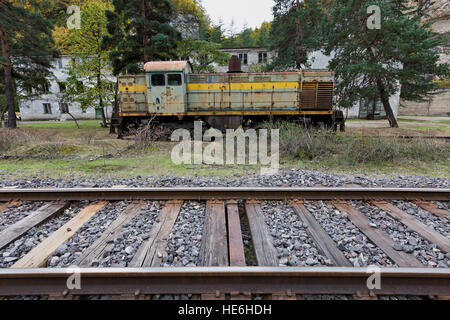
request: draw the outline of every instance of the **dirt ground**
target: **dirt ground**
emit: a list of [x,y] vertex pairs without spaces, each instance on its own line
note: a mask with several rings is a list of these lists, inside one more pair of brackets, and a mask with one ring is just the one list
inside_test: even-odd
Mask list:
[[390,128],[387,120],[348,120],[346,124],[347,132],[370,136],[424,136],[431,137],[435,136],[440,137],[450,137],[450,117],[439,117],[417,116],[401,116],[398,120],[400,128]]

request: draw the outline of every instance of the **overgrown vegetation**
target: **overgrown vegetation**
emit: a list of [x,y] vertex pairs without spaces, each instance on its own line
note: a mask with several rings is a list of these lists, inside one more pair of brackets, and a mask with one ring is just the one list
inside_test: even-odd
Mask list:
[[133,148],[138,151],[147,151],[151,147],[158,141],[167,141],[171,134],[171,130],[166,127],[151,122],[151,120],[146,124],[138,129],[133,133],[134,139],[134,143]]
[[419,138],[415,139],[406,139],[399,137],[387,137],[365,136],[353,134],[338,134],[329,130],[321,129],[307,129],[303,125],[289,122],[279,122],[275,123],[266,123],[267,128],[280,128],[280,150],[281,156],[313,162],[330,161],[340,165],[349,166],[360,164],[379,165],[404,163],[408,161],[439,162],[446,163],[450,157],[450,146],[445,142],[432,139]]
[[[171,152],[177,143],[169,142],[162,135],[172,133],[167,131],[158,131],[158,125],[151,123],[141,129],[132,140],[119,140],[105,128],[101,128],[98,122],[80,122],[81,130],[71,122],[22,124],[28,127],[12,130],[0,128],[0,177],[11,176],[15,178],[44,177],[64,178],[85,177],[126,177],[167,175],[188,177],[197,176],[236,177],[236,179],[260,173],[260,165],[175,165],[171,159]],[[342,133],[335,133],[323,130],[307,130],[298,124],[280,122],[269,125],[280,129],[280,170],[293,168],[326,170],[327,172],[357,174],[405,175],[418,174],[450,178],[448,163],[450,156],[449,144],[441,140],[423,139],[409,140],[392,137],[377,137],[382,134],[424,135],[422,130],[411,130],[382,128]],[[437,120],[433,118],[428,123],[419,123],[425,127]]]
[[20,132],[22,131],[9,129],[3,128],[5,129],[0,129],[0,155],[8,151],[14,146],[19,146],[33,141],[33,136],[25,132]]

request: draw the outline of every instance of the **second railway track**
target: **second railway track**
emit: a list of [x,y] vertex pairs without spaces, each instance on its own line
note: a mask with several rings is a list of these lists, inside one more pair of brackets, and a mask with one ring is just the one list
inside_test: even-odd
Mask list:
[[[204,299],[250,299],[256,295],[266,295],[274,299],[293,299],[300,295],[339,294],[359,297],[370,296],[409,295],[446,297],[450,295],[450,278],[449,189],[374,189],[352,188],[202,188],[145,189],[114,188],[110,189],[0,189],[0,296],[16,296],[29,295],[71,297],[90,295],[110,295],[137,298],[168,294],[198,295]],[[367,288],[368,265],[378,265],[381,278],[381,288]],[[79,289],[67,289],[68,267],[73,271],[75,265],[83,286]]]

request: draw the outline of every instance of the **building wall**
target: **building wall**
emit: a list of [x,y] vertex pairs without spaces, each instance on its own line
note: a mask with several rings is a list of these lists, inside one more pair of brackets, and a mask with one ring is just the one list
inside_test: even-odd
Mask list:
[[435,116],[450,116],[450,89],[442,89],[438,95],[431,96],[429,101],[425,102],[415,102],[407,101],[409,102],[402,101],[400,108],[399,115],[412,115]]
[[[243,72],[248,72],[257,71],[262,64],[259,63],[259,53],[267,53],[267,62],[272,62],[275,56],[275,53],[269,51],[265,48],[235,48],[233,49],[221,49],[221,51],[227,53],[231,55],[235,55],[239,57],[240,54],[247,54],[247,65],[242,60],[241,66]],[[219,66],[215,65],[216,72],[224,73],[228,72],[228,66]]]
[[[310,69],[327,69],[330,62],[334,55],[333,53],[329,56],[324,55],[321,51],[317,51],[310,54],[309,57]],[[397,118],[398,114],[399,107],[400,101],[400,90],[396,94],[391,96],[389,100],[391,107],[396,118]],[[358,103],[344,111],[348,118],[360,118],[360,103]]]
[[[429,101],[420,103],[411,101],[401,101],[400,115],[446,115],[450,116],[450,89],[440,90],[439,95],[431,96]],[[434,0],[426,9],[427,16],[424,17],[424,21],[432,21],[432,28],[434,32],[446,35],[450,34],[450,0]],[[439,63],[450,63],[450,42],[448,41],[436,48],[436,52],[440,55]],[[412,0],[409,2],[413,5],[417,5],[418,0]]]
[[[68,66],[71,58],[67,56],[62,56],[61,58],[54,61],[53,62],[52,72],[54,77],[50,81],[49,93],[28,99],[24,99],[19,102],[20,111],[22,120],[58,120],[63,121],[73,119],[67,114],[61,112],[59,101],[61,91],[57,82],[66,82],[68,75],[64,72],[64,68]],[[81,108],[79,103],[73,103],[68,105],[70,113],[78,120],[84,120],[97,119],[95,109],[91,108],[84,110]],[[109,105],[104,109],[107,117],[111,116],[113,108]],[[50,104],[51,108],[51,114],[45,113],[44,104]],[[115,82],[115,78],[111,76],[111,80]]]

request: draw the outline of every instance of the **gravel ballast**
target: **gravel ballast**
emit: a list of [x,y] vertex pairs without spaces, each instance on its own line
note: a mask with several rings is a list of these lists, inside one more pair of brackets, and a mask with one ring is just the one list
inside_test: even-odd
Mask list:
[[431,267],[446,268],[450,267],[450,253],[441,252],[436,246],[436,244],[432,244],[428,241],[422,238],[420,235],[398,221],[392,218],[384,211],[365,202],[359,201],[352,201],[353,206],[365,215],[376,227],[385,232],[395,242],[394,249],[398,251],[403,251],[413,255],[426,266]]
[[128,267],[128,265],[132,260],[144,240],[148,239],[148,235],[152,228],[154,223],[158,217],[161,206],[161,202],[149,202],[146,208],[136,217],[126,224],[124,224],[120,233],[109,249],[105,251],[101,261],[98,262],[98,266],[103,267]]
[[24,202],[17,205],[10,204],[4,212],[0,214],[0,232],[6,229],[10,226],[16,223],[46,204],[43,202]]
[[412,215],[417,219],[422,222],[430,228],[440,233],[445,237],[450,238],[450,224],[446,218],[442,217],[438,217],[427,211],[419,207],[414,204],[409,202],[399,201],[393,201],[393,204],[408,214]]
[[279,266],[289,266],[296,267],[307,266],[312,267],[332,265],[331,261],[321,254],[315,244],[306,232],[307,226],[301,222],[297,215],[292,207],[281,202],[275,202],[269,201],[261,203],[261,208],[264,214],[266,223],[269,228],[269,231],[273,239],[273,243],[278,252]]
[[450,188],[450,179],[419,176],[402,176],[384,177],[370,176],[366,177],[332,174],[314,170],[292,169],[281,171],[275,175],[256,175],[248,177],[243,177],[237,174],[233,176],[225,177],[169,177],[171,176],[145,177],[140,176],[133,178],[111,179],[106,175],[100,179],[79,178],[71,180],[67,180],[47,178],[11,179],[11,175],[0,172],[0,187],[37,188],[49,187],[54,188],[93,187],[110,187],[118,185],[125,185],[129,187],[179,187],[183,186],[190,187],[307,187],[323,186],[332,187],[342,187],[350,185],[359,185],[362,187],[382,187],[405,188]]
[[339,250],[341,250],[354,267],[362,267],[372,265],[376,265],[382,267],[391,267],[396,266],[394,262],[390,260],[384,252],[375,245],[348,219],[346,214],[341,212],[334,207],[331,203],[322,201],[305,202],[305,206],[336,244]]
[[201,266],[201,259],[200,255],[206,211],[206,204],[204,203],[186,201],[183,205],[181,209],[177,220],[169,236],[168,244],[162,258],[162,267],[190,267]]
[[31,228],[26,234],[0,251],[0,268],[9,268],[16,262],[26,255],[26,254],[60,228],[77,214],[85,206],[85,202],[72,203],[69,208],[65,209],[63,213],[56,217],[51,219],[42,225]]
[[51,259],[49,267],[68,267],[72,265],[94,241],[98,239],[109,225],[114,221],[120,212],[124,210],[131,203],[128,201],[120,201],[122,202],[109,203],[95,214],[91,219],[80,228],[74,236],[60,246]]

